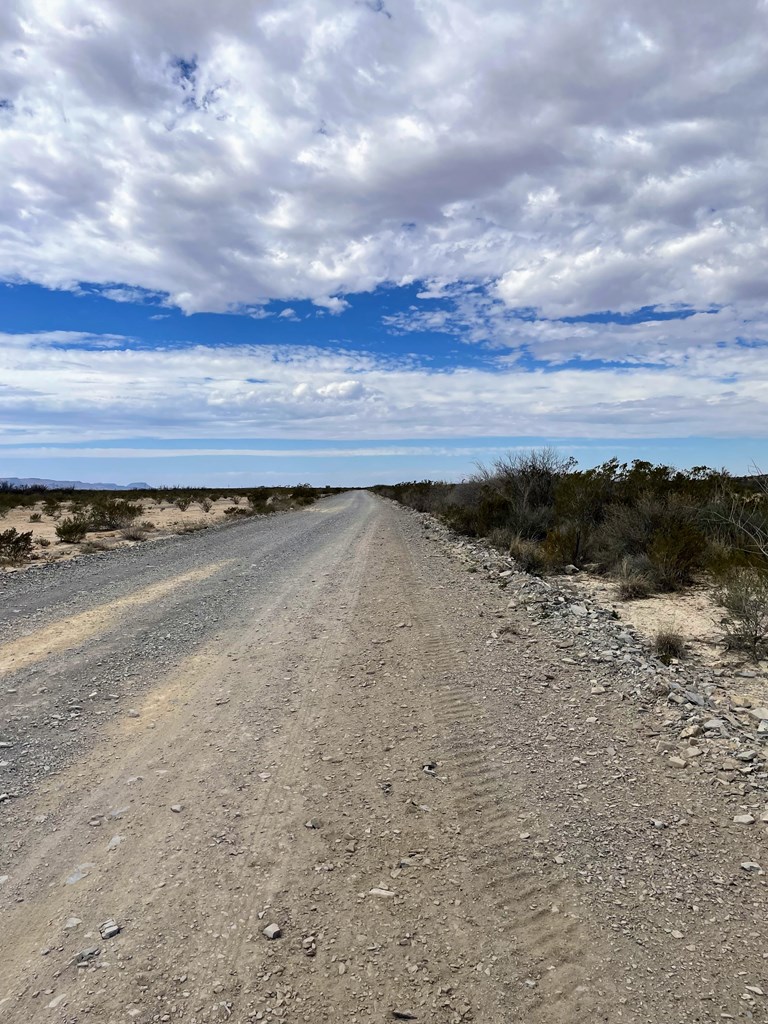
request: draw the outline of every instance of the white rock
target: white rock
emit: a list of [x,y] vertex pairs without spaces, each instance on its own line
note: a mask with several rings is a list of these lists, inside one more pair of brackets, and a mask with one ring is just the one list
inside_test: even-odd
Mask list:
[[282,934],[280,927],[276,923],[272,923],[262,930],[264,935],[268,940],[275,940],[280,938]]
[[734,816],[733,822],[737,824],[747,825],[755,823],[755,817],[751,814],[747,813]]

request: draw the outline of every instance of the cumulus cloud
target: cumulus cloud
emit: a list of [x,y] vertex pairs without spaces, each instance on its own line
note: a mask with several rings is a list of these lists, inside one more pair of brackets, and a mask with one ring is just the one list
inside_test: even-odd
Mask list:
[[0,276],[68,289],[83,281],[103,285],[116,300],[146,289],[189,312],[264,305],[269,299],[309,299],[332,314],[343,311],[344,295],[391,283],[426,281],[429,295],[456,281],[477,280],[507,307],[535,308],[548,318],[606,309],[633,310],[646,305],[744,308],[762,300],[766,271],[766,89],[768,9],[760,0],[743,0],[724,9],[695,0],[583,0],[579,3],[542,0],[396,0],[341,4],[336,0],[221,0],[215,5],[189,0],[7,0],[0,15],[0,224]]

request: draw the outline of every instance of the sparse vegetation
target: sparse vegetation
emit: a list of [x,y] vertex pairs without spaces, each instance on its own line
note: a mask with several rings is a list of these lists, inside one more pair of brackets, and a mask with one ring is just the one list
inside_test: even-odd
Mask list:
[[[331,488],[316,489],[305,483],[290,487],[261,486],[248,489],[219,489],[176,487],[115,492],[67,487],[51,490],[39,485],[16,485],[0,482],[0,520],[15,512],[11,535],[16,535],[24,522],[47,523],[43,531],[54,527],[57,540],[65,544],[79,544],[81,551],[105,550],[125,541],[141,542],[153,530],[169,530],[179,533],[192,533],[207,528],[220,520],[222,509],[214,506],[222,497],[233,504],[223,512],[230,516],[245,517],[295,509],[312,503],[320,497],[340,490]],[[35,549],[50,547],[52,539],[44,534],[28,544],[6,542],[6,552],[0,550],[0,564],[20,564],[35,557]],[[200,517],[187,523],[150,519],[159,510],[165,510],[166,518],[169,506],[185,512],[194,506],[200,508]],[[118,533],[117,542],[106,547],[87,535],[106,531]],[[55,557],[62,557],[67,553],[59,548]]]

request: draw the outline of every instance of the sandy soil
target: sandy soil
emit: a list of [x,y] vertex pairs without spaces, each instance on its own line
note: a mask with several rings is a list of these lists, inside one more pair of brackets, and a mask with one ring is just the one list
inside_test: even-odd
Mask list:
[[[0,1016],[11,1024],[41,1021],[235,1021],[338,1022],[413,1020],[430,1024],[561,1024],[591,1020],[673,1024],[734,1019],[766,1020],[768,909],[764,870],[743,870],[741,861],[767,862],[765,826],[740,827],[707,777],[663,768],[654,754],[644,716],[610,688],[610,667],[565,663],[545,627],[508,611],[504,591],[448,560],[407,511],[359,493],[346,499],[352,520],[334,519],[342,499],[296,514],[318,523],[320,542],[293,573],[278,575],[252,610],[244,560],[208,578],[240,585],[243,598],[210,638],[163,675],[146,678],[132,710],[103,721],[90,748],[22,799],[7,801],[1,885]],[[59,665],[77,672],[77,641],[54,655]],[[131,636],[131,610],[124,608],[112,626]],[[4,677],[9,692],[27,683],[24,672]],[[121,930],[104,939],[99,928],[112,918]],[[281,933],[271,940],[263,930],[274,923]]]
[[[44,512],[42,503],[37,503],[33,506],[12,508],[0,522],[0,530],[14,528],[19,532],[32,531],[34,547],[33,551],[35,560],[58,561],[72,558],[83,552],[81,545],[68,544],[59,540],[56,534],[56,525],[61,518],[72,514],[70,503],[64,502],[60,512],[54,518]],[[233,502],[230,497],[218,499],[207,512],[199,503],[193,502],[186,510],[180,510],[176,505],[151,499],[142,499],[143,512],[134,525],[149,524],[145,542],[158,539],[198,524],[209,526],[227,520],[224,510],[232,506]],[[137,543],[123,538],[121,530],[109,531],[89,532],[85,539],[85,551],[89,542],[108,549]],[[27,565],[11,567],[1,567],[0,571],[13,572],[23,570]],[[34,522],[29,519],[33,515],[40,515],[40,521]]]
[[622,601],[617,598],[615,585],[609,580],[585,572],[568,578],[569,584],[591,596],[602,605],[613,609],[618,618],[635,628],[652,641],[659,631],[670,630],[680,635],[686,644],[686,656],[730,674],[741,671],[739,691],[758,706],[768,703],[768,661],[764,660],[755,664],[742,653],[728,650],[724,642],[722,625],[723,611],[716,601],[712,587],[703,583],[678,593],[660,594],[640,600]]

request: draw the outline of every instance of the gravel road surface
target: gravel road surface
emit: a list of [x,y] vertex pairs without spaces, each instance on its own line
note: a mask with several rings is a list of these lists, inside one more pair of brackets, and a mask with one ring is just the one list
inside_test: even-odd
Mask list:
[[545,622],[529,624],[508,610],[502,589],[448,557],[416,515],[364,492],[349,492],[304,510],[5,576],[0,586],[0,1014],[2,1022],[350,1022],[414,1020],[428,1024],[554,1024],[585,1021],[688,1022],[768,1019],[768,909],[764,823],[736,824],[719,796],[715,779],[659,765],[643,714],[611,687],[610,669],[565,660]]

